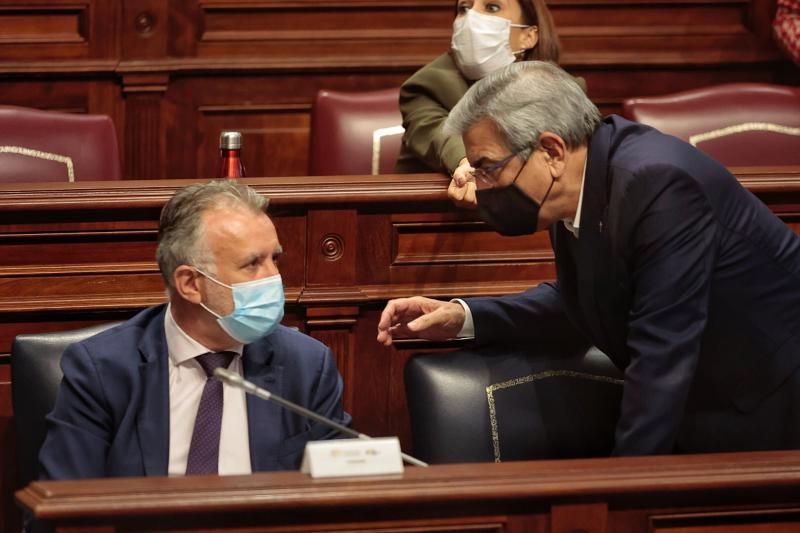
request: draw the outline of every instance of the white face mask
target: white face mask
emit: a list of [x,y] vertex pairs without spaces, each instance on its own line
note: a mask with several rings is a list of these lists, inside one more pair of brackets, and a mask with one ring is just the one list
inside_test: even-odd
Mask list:
[[[516,57],[510,46],[510,27],[528,28],[526,25],[513,24],[507,19],[497,16],[483,14],[469,8],[464,14],[457,17],[453,24],[453,32],[451,46],[457,65],[464,76],[470,80],[477,80],[498,69],[515,62]],[[515,53],[525,52],[522,50]]]

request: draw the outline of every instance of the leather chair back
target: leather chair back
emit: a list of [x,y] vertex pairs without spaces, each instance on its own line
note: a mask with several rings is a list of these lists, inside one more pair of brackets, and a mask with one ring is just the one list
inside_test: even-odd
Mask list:
[[735,83],[707,87],[661,96],[633,98],[623,101],[623,117],[652,126],[661,131],[678,137],[689,142],[728,167],[743,166],[800,165],[800,88],[758,83]]
[[403,131],[401,114],[399,110],[399,88],[360,92],[343,92],[320,90],[317,94],[311,114],[310,175],[372,175],[392,173],[400,150]]
[[17,335],[13,342],[11,356],[12,394],[12,403],[18,438],[19,475],[22,487],[39,477],[38,454],[47,432],[45,417],[54,407],[58,389],[63,375],[60,366],[61,356],[68,345],[80,341],[118,324],[114,322],[68,331],[37,334],[25,334]]
[[566,354],[538,349],[536,353],[520,349],[482,348],[446,353],[421,354],[411,358],[405,368],[405,382],[413,439],[413,453],[422,460],[432,463],[482,462],[577,457],[606,456],[612,451],[622,392],[622,374],[605,355],[595,349],[580,353]]
[[57,181],[118,180],[122,178],[116,132],[110,117],[103,115],[84,115],[41,110],[12,106],[0,106],[0,182],[48,182]]

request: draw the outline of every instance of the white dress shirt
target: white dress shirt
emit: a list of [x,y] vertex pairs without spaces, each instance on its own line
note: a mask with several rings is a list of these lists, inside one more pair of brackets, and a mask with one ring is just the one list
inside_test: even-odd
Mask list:
[[[176,324],[169,305],[165,314],[165,331],[169,357],[169,418],[170,422],[168,475],[185,475],[189,450],[196,417],[207,376],[195,357],[211,351],[193,339]],[[245,393],[242,389],[223,386],[223,406],[218,469],[219,475],[251,473],[248,424]],[[237,354],[228,369],[242,375],[242,359],[243,345],[238,344],[228,350]]]
[[563,219],[562,221],[567,229],[577,238],[579,237],[580,221],[581,218],[582,204],[584,193],[584,189],[586,169],[588,162],[588,155],[587,159],[584,163],[583,174],[582,173],[581,185],[576,213],[573,219]]
[[[579,237],[580,222],[584,189],[586,170],[588,162],[588,156],[584,163],[581,181],[581,185],[576,213],[573,219],[562,219],[561,221],[570,232],[577,238]],[[471,311],[465,301],[461,299],[454,299],[450,301],[459,303],[463,308],[465,312],[465,321],[456,338],[463,339],[469,339],[475,337],[474,323]]]

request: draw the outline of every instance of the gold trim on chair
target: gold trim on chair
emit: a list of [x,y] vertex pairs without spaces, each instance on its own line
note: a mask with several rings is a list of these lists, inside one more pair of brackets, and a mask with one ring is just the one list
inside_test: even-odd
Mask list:
[[67,168],[68,182],[74,182],[75,180],[73,162],[70,157],[17,146],[0,146],[0,153],[8,153],[26,156],[40,159],[53,161],[64,164]]
[[624,381],[620,379],[602,375],[596,375],[567,370],[550,370],[516,378],[503,382],[492,384],[486,387],[486,392],[488,404],[492,437],[494,457],[495,462],[501,462],[501,458],[499,436],[494,394],[497,391],[532,382],[552,377],[564,377],[585,379],[619,385],[623,385]]
[[704,133],[696,134],[689,137],[689,143],[695,146],[702,142],[708,141],[727,136],[750,131],[764,131],[795,136],[800,136],[800,128],[785,126],[773,123],[759,122],[749,122],[730,126],[714,130]]
[[372,148],[371,171],[371,175],[378,175],[380,170],[380,158],[381,140],[383,137],[403,134],[404,130],[403,126],[398,125],[384,128],[379,128],[373,131],[372,138]]

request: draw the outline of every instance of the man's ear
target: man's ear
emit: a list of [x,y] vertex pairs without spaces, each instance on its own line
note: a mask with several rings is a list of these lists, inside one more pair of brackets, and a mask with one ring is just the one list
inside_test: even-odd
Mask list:
[[201,275],[193,268],[187,265],[180,265],[175,270],[173,274],[173,280],[175,288],[175,292],[182,298],[192,303],[198,304],[202,301],[202,297],[199,286]]
[[558,179],[564,174],[566,167],[566,159],[567,149],[566,144],[562,138],[554,133],[545,131],[539,136],[539,149],[545,153],[545,161],[550,170],[551,175],[554,179]]

